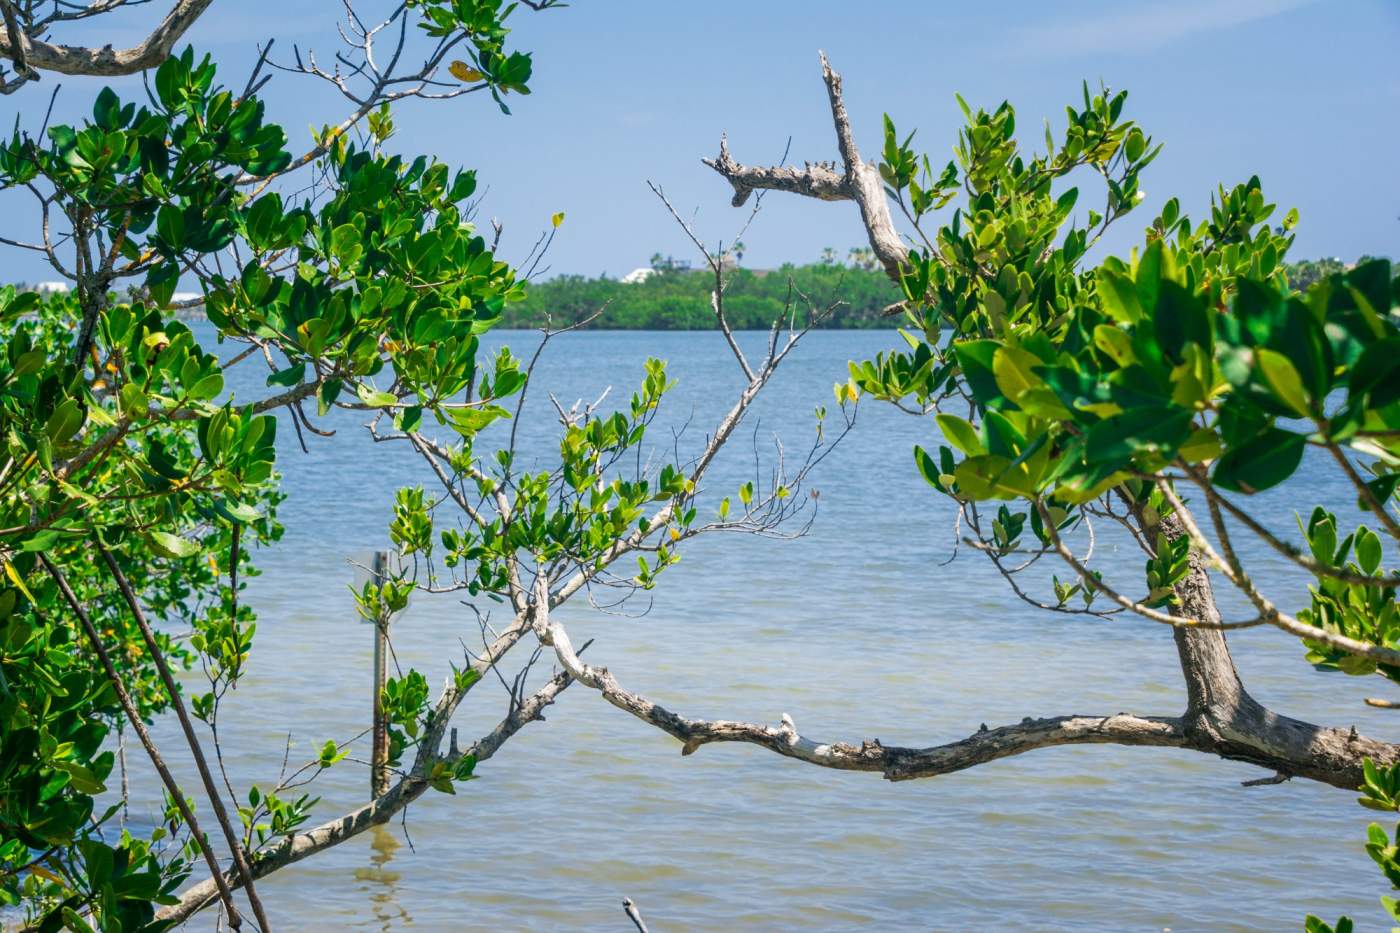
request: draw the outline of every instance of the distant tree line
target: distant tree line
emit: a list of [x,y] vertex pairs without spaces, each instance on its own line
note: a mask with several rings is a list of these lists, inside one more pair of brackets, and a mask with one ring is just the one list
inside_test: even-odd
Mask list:
[[[581,322],[602,309],[602,315],[589,326],[596,329],[643,330],[708,329],[714,325],[710,298],[714,275],[707,269],[691,269],[658,254],[650,264],[656,273],[640,282],[628,283],[606,276],[563,275],[529,286],[525,299],[508,307],[502,324],[507,327],[538,327],[547,321],[556,328]],[[837,302],[836,310],[816,326],[829,329],[874,329],[897,326],[883,311],[904,297],[865,249],[851,249],[848,263],[837,262],[835,250],[827,249],[819,262],[801,265],[787,264],[772,270],[735,269],[727,279],[725,306],[732,327],[736,329],[767,329],[791,299],[793,308],[801,315],[810,307],[823,308]],[[1287,264],[1286,271],[1290,286],[1302,291],[1329,274],[1346,270],[1351,265],[1333,257]]]
[[[569,274],[531,285],[524,300],[509,306],[503,324],[512,327],[536,327],[548,320],[555,328],[576,323],[605,308],[603,315],[590,326],[605,329],[707,330],[715,325],[710,295],[715,278],[709,270],[660,269],[644,281],[628,284],[606,276],[593,278]],[[822,309],[838,301],[836,309],[817,326],[841,329],[891,327],[881,312],[903,296],[882,270],[833,263],[789,264],[773,270],[737,269],[727,275],[725,305],[730,324],[734,329],[767,329],[790,302],[798,315],[805,315],[811,306]]]

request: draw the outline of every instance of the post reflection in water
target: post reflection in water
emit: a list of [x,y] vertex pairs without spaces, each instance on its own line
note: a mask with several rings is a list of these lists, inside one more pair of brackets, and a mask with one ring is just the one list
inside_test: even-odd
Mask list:
[[372,905],[374,917],[381,930],[389,931],[412,922],[412,918],[398,900],[397,891],[401,874],[386,868],[402,844],[393,831],[381,825],[375,825],[372,830],[370,866],[356,868],[354,875]]

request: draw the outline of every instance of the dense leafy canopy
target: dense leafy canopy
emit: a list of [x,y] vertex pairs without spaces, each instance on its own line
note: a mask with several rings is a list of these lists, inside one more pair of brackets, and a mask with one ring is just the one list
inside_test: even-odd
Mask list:
[[[164,825],[144,840],[114,826],[118,806],[94,807],[111,782],[115,730],[126,730],[119,686],[146,721],[177,700],[157,674],[157,657],[177,667],[200,660],[210,691],[190,697],[195,716],[214,723],[220,701],[243,672],[255,631],[254,614],[238,600],[254,546],[277,539],[274,408],[307,400],[324,412],[334,403],[383,413],[401,425],[429,416],[467,439],[504,412],[496,402],[521,390],[518,365],[506,355],[478,371],[478,337],[522,291],[511,270],[496,259],[463,214],[475,177],[425,158],[408,159],[382,151],[394,125],[387,106],[364,111],[371,132],[355,146],[341,129],[319,133],[314,150],[297,161],[257,95],[221,87],[211,60],[186,49],[153,72],[144,104],[102,89],[83,124],[52,126],[38,139],[19,129],[0,146],[0,190],[35,192],[45,217],[41,251],[74,288],[61,296],[0,288],[4,346],[0,359],[0,690],[0,903],[20,906],[38,929],[146,929],[194,867],[202,848],[172,801]],[[410,3],[423,31],[471,60],[452,64],[453,76],[496,95],[529,92],[530,56],[505,49],[504,4],[488,0]],[[295,830],[314,800],[285,800],[253,788],[240,831],[250,852]],[[202,346],[169,305],[178,282],[195,280],[221,339],[248,346],[242,354]],[[229,399],[222,371],[260,352],[278,363],[261,400]],[[302,163],[317,167],[320,197],[283,194],[271,182]],[[138,607],[165,625],[194,631],[188,642],[174,643],[158,629],[145,648],[135,617]],[[104,645],[115,669],[115,682],[93,653]]]

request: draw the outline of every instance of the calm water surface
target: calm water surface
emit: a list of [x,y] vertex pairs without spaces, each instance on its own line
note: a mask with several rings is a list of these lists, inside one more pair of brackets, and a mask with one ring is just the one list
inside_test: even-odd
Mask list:
[[[694,929],[894,929],[1299,930],[1303,913],[1353,913],[1365,928],[1379,924],[1382,880],[1362,850],[1367,815],[1347,793],[1301,781],[1243,789],[1259,770],[1183,751],[1092,747],[1046,750],[932,780],[891,784],[874,775],[823,771],[750,746],[708,746],[682,759],[678,743],[577,686],[513,740],[453,797],[428,793],[399,821],[278,873],[259,886],[282,930],[628,930],[619,901],[634,898],[655,933]],[[965,552],[945,567],[955,542],[952,510],[915,475],[910,447],[931,442],[932,424],[874,405],[862,409],[856,431],[818,473],[821,510],[808,538],[787,542],[732,536],[695,542],[632,619],[569,607],[574,642],[596,638],[588,656],[630,686],[685,714],[775,722],[784,711],[816,739],[930,745],[1033,715],[1179,712],[1185,700],[1169,631],[1142,620],[1057,618],[1016,601],[980,556]],[[384,545],[394,489],[434,480],[406,451],[373,443],[349,415],[333,418],[334,438],[309,437],[305,455],[285,420],[278,437],[287,492],[284,541],[261,554],[249,597],[261,616],[251,672],[228,707],[225,744],[237,784],[274,784],[289,733],[294,761],[368,726],[371,630],[355,619],[348,562]],[[715,333],[596,333],[560,337],[544,357],[521,430],[527,451],[547,453],[555,426],[542,386],[568,403],[609,386],[625,401],[647,355],[667,358],[680,382],[668,406],[674,423],[692,421],[681,447],[694,450],[738,385],[737,369]],[[793,449],[811,440],[813,407],[827,402],[848,361],[892,346],[891,333],[816,332],[794,353],[708,486],[718,496],[752,474],[754,442],[766,458],[775,432]],[[1362,706],[1367,684],[1311,673],[1297,645],[1269,630],[1231,635],[1238,666],[1254,695],[1283,712],[1390,736],[1387,713]],[[474,615],[458,601],[420,598],[393,628],[398,660],[422,669],[436,687],[463,645],[480,644]],[[316,782],[325,820],[365,801],[367,770],[347,761]],[[473,693],[455,721],[465,737],[483,733],[507,711],[505,691],[489,682]],[[1281,522],[1319,490],[1345,505],[1319,471],[1258,502],[1258,510]],[[1139,589],[1143,559],[1105,532],[1097,554]],[[1249,561],[1266,581],[1282,569],[1270,553],[1252,552]],[[262,374],[248,372],[233,388],[243,398],[260,397]],[[537,338],[509,332],[490,339],[527,351]],[[169,754],[180,746],[163,721]],[[212,913],[190,927],[213,928]]]

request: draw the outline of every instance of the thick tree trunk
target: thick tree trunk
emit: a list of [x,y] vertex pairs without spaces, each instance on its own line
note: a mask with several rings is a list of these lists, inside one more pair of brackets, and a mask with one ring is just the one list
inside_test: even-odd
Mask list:
[[[1245,689],[1232,660],[1225,633],[1219,629],[1178,627],[1173,631],[1187,691],[1187,707],[1182,719],[1189,747],[1276,770],[1280,775],[1305,777],[1352,790],[1362,784],[1362,762],[1366,756],[1387,764],[1400,760],[1400,747],[1359,736],[1355,730],[1319,726],[1275,713],[1254,699]],[[1176,586],[1182,615],[1211,623],[1222,621],[1203,555],[1193,552],[1187,577]],[[1185,533],[1179,522],[1169,516],[1162,525],[1169,538]]]

